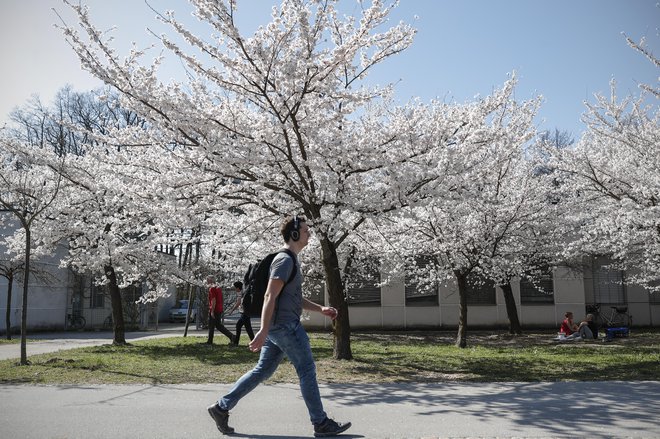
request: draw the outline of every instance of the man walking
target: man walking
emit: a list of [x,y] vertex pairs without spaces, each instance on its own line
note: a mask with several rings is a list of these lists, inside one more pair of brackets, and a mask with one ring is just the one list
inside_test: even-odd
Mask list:
[[235,281],[234,286],[236,293],[236,302],[228,314],[232,314],[238,307],[240,313],[240,317],[237,321],[235,329],[235,345],[238,345],[240,340],[241,328],[244,326],[250,340],[254,340],[254,333],[251,325],[251,321],[249,311],[245,309],[243,302],[243,291],[242,293],[243,283],[240,281]]
[[209,322],[208,326],[209,330],[207,344],[212,345],[214,336],[214,329],[217,329],[230,339],[230,344],[234,343],[235,339],[234,335],[222,324],[223,302],[223,298],[222,289],[215,284],[215,278],[212,276],[207,276],[207,283],[209,286]]
[[[285,355],[294,366],[299,377],[301,392],[309,413],[310,419],[314,427],[314,437],[335,436],[347,430],[352,423],[340,424],[327,417],[322,404],[316,374],[316,369],[308,337],[300,321],[300,317],[303,309],[320,313],[333,319],[337,319],[337,310],[331,307],[322,306],[310,301],[302,296],[302,274],[300,270],[297,255],[307,245],[311,233],[304,217],[286,217],[281,225],[280,232],[285,242],[284,248],[289,251],[279,253],[272,261],[267,289],[265,293],[261,319],[261,327],[249,345],[250,350],[254,352],[261,351],[259,360],[256,366],[237,381],[229,393],[221,397],[216,404],[208,407],[208,412],[214,420],[218,429],[224,434],[232,434],[235,430],[228,425],[229,412],[241,399],[273,374]],[[291,282],[286,283],[295,269],[296,274]]]

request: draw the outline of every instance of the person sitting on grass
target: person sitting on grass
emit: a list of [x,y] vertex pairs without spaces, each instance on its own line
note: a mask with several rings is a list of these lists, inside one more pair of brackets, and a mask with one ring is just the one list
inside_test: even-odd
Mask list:
[[581,338],[579,332],[578,333],[579,328],[574,321],[573,312],[567,311],[564,316],[565,318],[562,322],[560,328],[560,339],[567,340],[580,340]]
[[597,327],[594,318],[594,314],[587,314],[584,319],[578,326],[578,331],[583,339],[588,340],[597,339],[598,337]]
[[[560,339],[567,340],[573,340],[594,339],[594,335],[588,324],[593,321],[593,314],[588,314],[585,319],[586,320],[581,321],[579,325],[575,324],[573,314],[572,312],[568,311],[565,314],[565,318],[560,327]],[[565,335],[562,339],[561,334]]]

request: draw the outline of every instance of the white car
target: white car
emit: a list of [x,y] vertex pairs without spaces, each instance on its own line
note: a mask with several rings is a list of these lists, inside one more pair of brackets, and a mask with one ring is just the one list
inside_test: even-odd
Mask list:
[[[179,300],[176,306],[170,309],[169,314],[169,318],[171,322],[181,321],[185,322],[186,316],[188,309],[188,302],[190,301],[183,299],[185,300]],[[194,322],[196,318],[196,310],[194,306],[191,310],[190,319],[191,322]]]

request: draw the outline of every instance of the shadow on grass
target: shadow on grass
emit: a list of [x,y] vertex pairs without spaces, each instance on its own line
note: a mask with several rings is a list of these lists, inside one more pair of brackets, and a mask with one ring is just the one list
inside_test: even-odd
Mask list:
[[[549,344],[526,346],[482,346],[465,349],[454,348],[452,340],[443,345],[437,341],[445,335],[431,334],[358,334],[353,339],[354,361],[333,361],[332,335],[311,333],[310,338],[321,382],[386,382],[421,383],[458,381],[471,382],[492,382],[515,381],[521,382],[560,381],[660,380],[660,357],[656,335],[649,344]],[[198,337],[173,337],[137,341],[121,347],[108,344],[32,356],[33,366],[10,367],[0,375],[0,383],[75,383],[90,382],[167,384],[171,383],[232,382],[256,364],[259,354],[250,352],[245,344],[235,347],[219,343],[209,346]],[[287,364],[272,379],[276,382],[297,382],[295,371]],[[569,371],[567,364],[575,365]]]
[[[587,346],[579,351],[561,349],[557,350],[552,346],[542,348],[528,349],[510,349],[501,348],[485,350],[475,354],[458,348],[445,351],[440,350],[434,355],[412,355],[392,349],[387,352],[372,352],[367,355],[356,355],[352,369],[355,374],[376,377],[389,382],[427,382],[448,381],[493,382],[518,381],[525,382],[579,380],[584,381],[641,380],[660,380],[660,357],[656,346],[641,346],[627,349],[625,354],[619,356],[618,352],[609,352]],[[566,364],[575,365],[567,370]]]

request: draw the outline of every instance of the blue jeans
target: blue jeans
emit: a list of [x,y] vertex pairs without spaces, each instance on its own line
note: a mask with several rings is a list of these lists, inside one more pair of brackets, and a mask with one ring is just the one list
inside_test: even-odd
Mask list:
[[274,373],[285,355],[295,368],[300,382],[301,392],[309,413],[312,424],[318,424],[324,421],[326,417],[321,400],[316,375],[316,369],[308,337],[300,321],[287,323],[273,326],[270,330],[265,343],[261,350],[259,361],[255,367],[240,378],[229,392],[218,400],[218,404],[222,410],[230,410],[236,406],[240,399],[252,391],[257,385],[266,380]]

